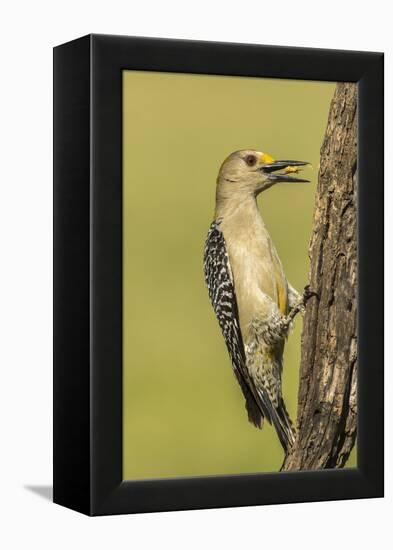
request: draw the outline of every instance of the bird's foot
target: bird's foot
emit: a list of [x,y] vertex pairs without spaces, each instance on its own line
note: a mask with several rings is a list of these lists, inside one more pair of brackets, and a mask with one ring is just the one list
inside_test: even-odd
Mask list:
[[306,305],[309,299],[315,296],[319,300],[320,298],[318,293],[310,289],[310,285],[307,285],[304,289],[303,295],[299,295],[299,298],[296,304],[292,308],[286,318],[286,322],[288,325],[288,327],[298,313],[304,314],[306,309]]
[[310,289],[310,285],[306,285],[304,289],[303,296],[302,295],[303,306],[305,307],[307,303],[310,298],[315,297],[319,300],[320,300],[320,297],[318,293]]

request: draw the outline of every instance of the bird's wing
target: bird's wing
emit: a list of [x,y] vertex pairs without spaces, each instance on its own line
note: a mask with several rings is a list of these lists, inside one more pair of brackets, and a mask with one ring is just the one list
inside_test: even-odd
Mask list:
[[222,232],[219,227],[219,222],[215,221],[210,227],[205,245],[204,262],[205,279],[210,299],[222,332],[228,349],[235,375],[240,385],[246,400],[246,404],[249,420],[257,427],[262,427],[263,416],[267,416],[270,422],[270,415],[267,408],[263,404],[249,375],[246,365],[246,359],[244,347],[239,321],[238,309],[232,273],[228,257],[225,240]]

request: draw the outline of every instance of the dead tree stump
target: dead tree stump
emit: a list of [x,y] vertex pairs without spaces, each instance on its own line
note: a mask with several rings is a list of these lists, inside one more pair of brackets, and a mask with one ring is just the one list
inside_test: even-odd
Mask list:
[[311,298],[307,305],[303,324],[297,422],[297,439],[291,452],[285,460],[281,470],[318,469],[344,467],[355,441],[357,424],[357,212],[356,185],[357,163],[357,86],[351,83],[338,83],[331,105],[325,137],[322,145],[320,166],[314,213],[313,231],[309,245],[310,268],[310,289],[318,293],[319,298]]

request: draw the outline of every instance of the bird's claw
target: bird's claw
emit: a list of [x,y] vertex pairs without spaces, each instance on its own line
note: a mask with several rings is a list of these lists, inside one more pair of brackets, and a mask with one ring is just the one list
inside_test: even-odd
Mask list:
[[310,298],[315,297],[319,300],[320,298],[319,294],[316,292],[310,289],[310,285],[306,285],[304,289],[303,296],[303,304],[305,307],[307,303]]

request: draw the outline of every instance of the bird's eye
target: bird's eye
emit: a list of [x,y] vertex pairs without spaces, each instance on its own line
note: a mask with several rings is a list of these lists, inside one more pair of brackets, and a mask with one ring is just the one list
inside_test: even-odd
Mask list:
[[255,165],[257,160],[255,156],[253,155],[248,155],[245,157],[245,161],[248,166],[253,166]]

